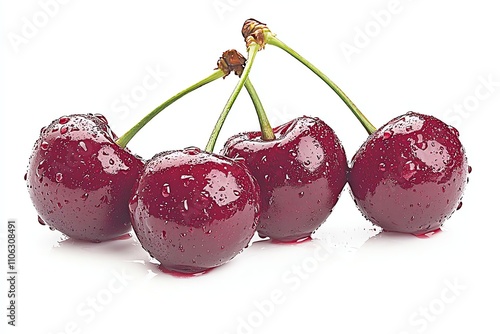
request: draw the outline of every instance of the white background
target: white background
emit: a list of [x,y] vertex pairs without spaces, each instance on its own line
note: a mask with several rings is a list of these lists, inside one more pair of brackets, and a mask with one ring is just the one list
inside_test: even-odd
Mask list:
[[[0,15],[1,153],[1,266],[6,269],[6,224],[9,218],[17,220],[18,246],[17,327],[7,326],[7,285],[2,272],[0,325],[11,333],[252,333],[499,333],[500,293],[498,267],[500,225],[494,209],[498,206],[497,147],[500,98],[499,38],[500,22],[495,2],[488,0],[464,1],[267,1],[231,0],[184,1],[25,1],[1,1]],[[119,136],[149,111],[175,93],[210,74],[223,50],[234,48],[246,53],[240,31],[243,21],[251,16],[267,23],[272,31],[337,82],[377,127],[408,110],[434,115],[458,128],[473,169],[461,209],[443,226],[443,232],[427,239],[381,232],[360,216],[346,187],[332,215],[314,235],[314,241],[297,245],[278,245],[257,241],[229,263],[205,275],[185,280],[159,272],[135,239],[96,244],[78,243],[39,225],[23,180],[30,152],[41,127],[64,114],[95,112],[104,113]],[[337,132],[350,159],[367,135],[344,104],[312,73],[277,48],[269,46],[257,56],[251,76],[274,126],[304,114],[322,118]],[[204,147],[214,123],[238,79],[233,74],[187,96],[162,113],[129,144],[130,149],[147,159],[157,152],[194,145]],[[259,128],[250,100],[243,91],[229,116],[215,150],[233,133]],[[140,88],[151,71],[158,73],[155,88]],[[132,107],[124,104],[123,96],[135,94]]]

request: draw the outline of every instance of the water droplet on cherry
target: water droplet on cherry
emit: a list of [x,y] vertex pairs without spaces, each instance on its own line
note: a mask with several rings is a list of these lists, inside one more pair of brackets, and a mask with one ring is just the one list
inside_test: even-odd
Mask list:
[[40,144],[40,148],[45,151],[49,148],[49,143],[45,141],[44,141]]
[[56,173],[55,177],[55,181],[59,183],[60,182],[62,181],[63,177],[62,173],[58,172],[60,173]]
[[402,171],[402,175],[406,180],[410,180],[410,179],[416,172],[415,165],[412,161],[408,161],[403,167]]
[[39,216],[38,215],[38,219],[37,217],[39,224],[44,225],[46,225],[45,221]]
[[168,183],[164,183],[166,184],[163,184],[162,189],[162,196],[166,198],[170,196],[170,187]]
[[106,124],[108,124],[108,121],[104,115],[97,113],[95,114],[94,115],[94,116],[102,121]]
[[80,140],[79,145],[84,151],[87,151],[87,147],[85,143],[86,142],[81,141]]
[[65,116],[61,117],[59,120],[59,124],[65,124],[69,122],[70,118]]

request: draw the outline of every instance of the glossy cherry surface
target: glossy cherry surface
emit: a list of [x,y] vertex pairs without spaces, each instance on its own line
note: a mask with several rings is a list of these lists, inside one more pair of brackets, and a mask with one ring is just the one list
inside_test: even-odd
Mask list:
[[39,222],[59,231],[72,238],[97,242],[115,238],[130,231],[130,219],[128,211],[128,201],[133,186],[143,165],[141,160],[115,143],[116,138],[103,115],[82,114],[61,117],[42,129],[32,151],[26,176],[27,187],[34,206],[39,216]]
[[241,157],[259,183],[262,197],[262,211],[258,229],[259,236],[281,241],[294,241],[308,237],[327,219],[336,203],[346,182],[347,162],[344,149],[340,141],[332,129],[320,119],[303,116],[273,129],[276,140],[262,141],[260,132],[241,133],[230,138],[224,146],[223,154],[232,157]]
[[260,212],[260,195],[257,183],[244,164],[229,158],[205,152],[197,148],[187,148],[182,150],[164,152],[156,155],[146,164],[144,172],[137,184],[129,205],[132,219],[132,225],[142,246],[153,257],[158,260],[164,269],[187,273],[202,272],[226,263],[244,249],[254,235]]
[[453,212],[461,207],[461,201],[466,183],[469,169],[464,149],[458,137],[459,133],[456,129],[431,116],[410,112],[392,120],[371,135],[357,152],[352,161],[352,168],[349,175],[349,181],[352,195],[359,209],[368,220],[388,231],[403,232],[419,235],[438,229]]

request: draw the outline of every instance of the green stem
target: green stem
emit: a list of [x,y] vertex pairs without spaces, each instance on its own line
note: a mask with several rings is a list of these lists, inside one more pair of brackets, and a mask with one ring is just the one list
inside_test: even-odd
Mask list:
[[364,127],[366,131],[370,134],[377,130],[349,98],[336,84],[317,68],[291,48],[284,43],[273,35],[270,31],[265,31],[265,39],[268,44],[275,46],[283,50],[289,54],[300,62],[308,68],[326,83],[342,100],[349,108],[357,118]]
[[261,137],[264,141],[268,141],[275,140],[276,138],[272,128],[267,117],[266,113],[255,89],[248,76],[245,82],[245,87],[251,98],[258,116],[259,122],[261,129]]
[[218,69],[212,73],[212,74],[196,83],[181,91],[154,109],[123,135],[115,142],[121,147],[125,147],[129,142],[137,133],[140,130],[150,121],[163,110],[173,103],[187,94],[211,82],[224,76],[224,72]]
[[218,119],[211,134],[206,146],[205,151],[209,152],[213,152],[217,139],[227,116],[235,101],[240,92],[244,85],[248,77],[256,55],[259,49],[259,46],[255,44],[248,46],[248,59],[246,65],[240,78]]

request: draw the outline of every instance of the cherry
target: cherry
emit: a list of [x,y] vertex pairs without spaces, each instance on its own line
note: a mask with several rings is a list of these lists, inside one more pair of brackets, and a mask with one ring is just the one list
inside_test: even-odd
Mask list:
[[141,159],[115,143],[117,137],[111,130],[103,115],[75,114],[56,119],[48,126],[42,129],[32,151],[26,176],[27,187],[33,204],[39,215],[39,221],[73,238],[96,242],[116,238],[130,231],[130,221],[127,204],[132,188],[143,166]]
[[344,102],[364,127],[370,136],[353,158],[351,171],[348,178],[352,194],[361,212],[371,221],[387,230],[411,233],[419,235],[434,231],[455,211],[461,208],[461,200],[467,179],[467,173],[471,170],[467,163],[464,149],[458,138],[458,131],[434,117],[415,113],[410,113],[397,117],[378,130],[369,121],[357,107],[335,83],[316,67],[276,37],[265,24],[253,19],[245,20],[242,31],[250,54],[254,54],[267,45],[273,45],[283,50],[307,67],[329,86]]
[[242,157],[261,187],[262,211],[260,221],[257,229],[260,236],[279,241],[295,241],[308,237],[327,219],[336,203],[347,180],[347,161],[344,149],[340,141],[332,129],[320,119],[303,116],[272,129],[277,139],[263,141],[261,132],[248,132],[233,136],[226,142],[222,154],[232,157]]
[[368,220],[388,231],[403,232],[421,235],[438,229],[451,214],[461,206],[461,200],[467,180],[468,166],[464,149],[458,137],[458,130],[431,116],[410,112],[392,120],[369,136],[352,159],[352,166],[348,179],[352,195],[359,209]]
[[[144,165],[140,158],[133,155],[125,148],[129,141],[150,121],[168,106],[187,94],[217,79],[227,76],[231,70],[238,71],[237,60],[228,60],[223,69],[217,69],[210,75],[176,94],[149,113],[119,139],[111,130],[104,115],[73,115],[61,117],[42,130],[33,150],[25,178],[32,201],[39,214],[38,222],[60,231],[73,238],[91,241],[102,241],[116,238],[130,230],[130,221],[128,209],[128,202],[131,189]],[[225,52],[230,56],[236,56],[230,52]]]
[[[253,176],[257,179],[261,190],[262,204],[262,213],[258,228],[259,235],[283,242],[297,241],[308,237],[326,220],[335,205],[346,182],[347,161],[343,147],[332,129],[319,119],[303,116],[273,129],[270,125],[264,109],[256,91],[249,78],[249,74],[257,53],[264,46],[258,43],[259,38],[250,38],[247,42],[248,60],[244,66],[234,68],[239,70],[240,79],[224,108],[207,145],[207,151],[213,151],[219,128],[226,117],[243,86],[247,89],[257,112],[261,131],[244,133],[232,137],[225,144],[222,154],[231,157],[244,159]],[[223,63],[233,63],[241,57],[232,57]]]
[[161,267],[172,271],[188,273],[198,273],[221,265],[232,259],[246,247],[254,234],[260,213],[260,198],[258,185],[244,164],[229,158],[203,151],[197,148],[192,147],[181,150],[167,151],[156,155],[147,162],[143,173],[137,183],[134,194],[129,204],[133,228],[143,248],[161,263]]

